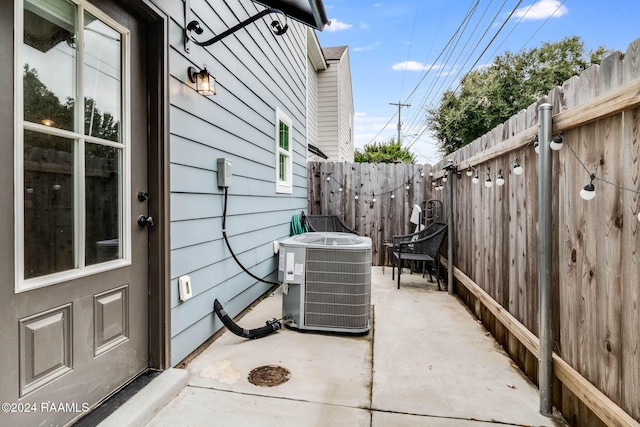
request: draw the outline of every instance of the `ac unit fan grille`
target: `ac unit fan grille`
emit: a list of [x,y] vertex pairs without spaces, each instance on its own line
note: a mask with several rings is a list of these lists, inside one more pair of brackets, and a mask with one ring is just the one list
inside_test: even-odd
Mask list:
[[359,250],[341,250],[308,248],[306,257],[305,314],[304,324],[310,327],[353,329],[365,329],[369,326],[371,281],[371,252],[370,248]]

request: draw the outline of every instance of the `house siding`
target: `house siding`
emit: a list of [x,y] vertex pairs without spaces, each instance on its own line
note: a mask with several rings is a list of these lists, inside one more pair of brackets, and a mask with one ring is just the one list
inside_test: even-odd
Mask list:
[[351,76],[348,47],[326,49],[333,55],[337,50],[342,52],[338,55],[327,59],[330,68],[318,73],[318,146],[328,157],[327,161],[340,162],[353,162],[354,158],[353,131],[353,117],[354,111]]
[[341,151],[341,157],[342,161],[353,162],[354,158],[353,129],[353,112],[354,106],[352,92],[352,86],[349,54],[349,50],[346,49],[340,61],[339,76],[338,82],[339,86],[338,100],[339,104],[339,147]]
[[318,113],[317,96],[317,88],[318,84],[317,79],[317,72],[310,58],[307,58],[307,82],[308,86],[307,93],[307,143],[317,146],[317,133],[318,121],[317,117]]
[[[216,297],[232,317],[238,314],[272,286],[257,281],[242,271],[230,255],[222,236],[223,190],[217,187],[217,158],[224,157],[232,160],[232,184],[229,188],[226,229],[230,244],[240,261],[255,275],[275,282],[278,258],[274,255],[272,242],[288,236],[291,216],[306,208],[307,86],[306,27],[289,19],[289,31],[279,38],[268,29],[267,20],[259,20],[206,49],[192,44],[190,54],[184,51],[183,30],[184,12],[181,2],[157,1],[171,15],[169,61],[170,66],[171,282],[171,364],[175,366],[223,326],[211,309]],[[293,193],[285,195],[275,193],[275,108],[285,112],[293,121]],[[260,9],[249,1],[215,1],[215,11],[206,3],[192,3],[192,9],[197,7],[197,18],[209,28],[198,39],[204,39],[254,15]],[[195,93],[185,73],[189,66],[201,68],[204,63],[217,81],[217,96],[205,97]],[[184,302],[179,301],[178,277],[190,275],[194,297]]]
[[338,147],[338,128],[336,125],[338,122],[338,72],[339,64],[332,62],[328,69],[318,74],[318,146],[328,157],[327,161],[340,161]]

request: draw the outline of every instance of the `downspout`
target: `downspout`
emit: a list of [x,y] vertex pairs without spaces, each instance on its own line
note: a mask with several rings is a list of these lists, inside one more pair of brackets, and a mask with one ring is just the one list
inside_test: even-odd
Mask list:
[[540,348],[539,371],[540,414],[547,416],[552,416],[552,384],[553,380],[552,343],[553,338],[551,317],[552,313],[551,304],[552,296],[551,291],[552,271],[552,232],[551,225],[552,187],[551,152],[550,145],[552,129],[552,106],[546,103],[539,106],[539,168],[538,183],[539,187],[538,194],[539,210],[538,214],[539,228],[539,252],[538,256],[539,264],[539,320]]

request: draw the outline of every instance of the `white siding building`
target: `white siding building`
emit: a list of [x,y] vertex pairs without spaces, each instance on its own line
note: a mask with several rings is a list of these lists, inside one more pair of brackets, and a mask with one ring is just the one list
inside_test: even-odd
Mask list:
[[323,48],[323,52],[329,68],[318,72],[318,112],[317,147],[328,156],[327,161],[340,162],[354,162],[354,146],[353,129],[354,109],[349,54],[348,46],[335,47]]

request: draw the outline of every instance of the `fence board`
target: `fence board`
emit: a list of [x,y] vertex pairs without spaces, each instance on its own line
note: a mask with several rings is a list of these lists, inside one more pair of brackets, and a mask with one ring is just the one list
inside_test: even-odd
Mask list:
[[[640,418],[640,398],[639,394],[640,386],[640,335],[638,331],[640,323],[640,288],[638,284],[640,276],[640,223],[637,217],[640,212],[640,194],[636,193],[625,192],[623,198],[623,213],[624,231],[622,239],[621,258],[621,276],[622,293],[621,297],[622,307],[620,315],[621,319],[621,342],[622,346],[621,369],[622,401],[625,408],[636,417]],[[639,189],[640,185],[640,108],[623,113],[623,134],[622,139],[625,143],[622,149],[624,170],[628,172],[623,174],[623,182],[625,187]]]

